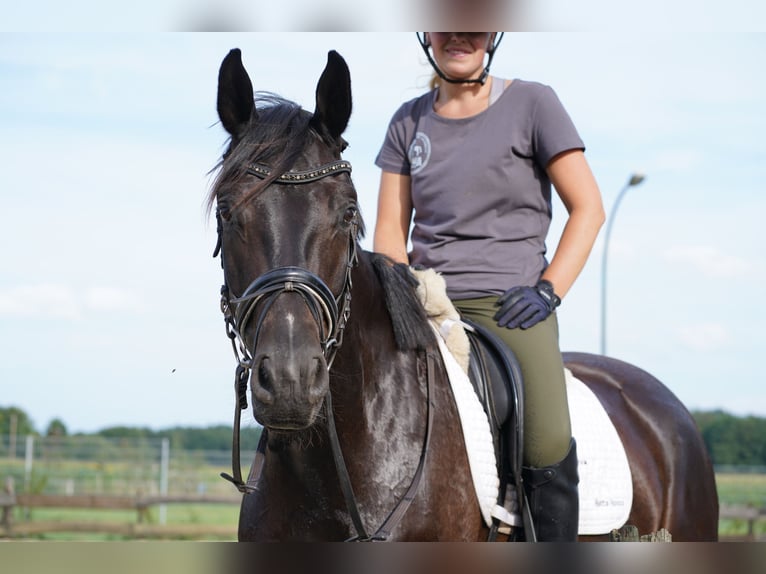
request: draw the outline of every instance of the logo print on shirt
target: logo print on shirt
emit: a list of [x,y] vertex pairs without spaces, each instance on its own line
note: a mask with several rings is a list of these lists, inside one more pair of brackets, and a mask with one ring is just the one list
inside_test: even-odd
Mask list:
[[411,175],[415,174],[425,168],[430,158],[431,150],[431,144],[430,140],[426,134],[422,132],[417,132],[408,149],[408,158],[410,162],[410,171]]

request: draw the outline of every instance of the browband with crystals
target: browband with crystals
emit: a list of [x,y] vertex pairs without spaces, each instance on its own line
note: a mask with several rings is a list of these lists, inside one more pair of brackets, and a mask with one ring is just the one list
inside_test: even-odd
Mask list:
[[[343,160],[338,160],[313,169],[298,171],[289,171],[278,177],[275,181],[276,183],[291,184],[296,184],[312,182],[328,176],[343,172],[351,173],[352,170],[350,162]],[[260,164],[251,163],[247,169],[248,173],[257,177],[264,179],[271,175],[271,168]]]

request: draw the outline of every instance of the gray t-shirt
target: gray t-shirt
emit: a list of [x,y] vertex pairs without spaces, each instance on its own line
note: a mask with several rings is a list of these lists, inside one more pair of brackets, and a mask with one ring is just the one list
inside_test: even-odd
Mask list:
[[[384,171],[411,176],[411,191],[414,216],[411,238],[410,264],[433,268],[444,275],[450,298],[463,299],[502,293],[516,285],[535,285],[547,265],[545,239],[551,222],[551,184],[545,169],[552,158],[561,152],[585,147],[573,123],[553,90],[545,85],[516,79],[487,110],[468,118],[450,119],[439,116],[433,110],[435,91],[429,92],[402,105],[391,119],[385,141],[374,163]],[[504,82],[497,77],[492,82]]]

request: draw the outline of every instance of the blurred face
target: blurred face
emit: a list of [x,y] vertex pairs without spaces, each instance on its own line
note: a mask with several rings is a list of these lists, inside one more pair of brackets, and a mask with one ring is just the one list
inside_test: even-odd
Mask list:
[[484,66],[484,61],[491,39],[492,33],[488,32],[427,32],[426,37],[432,46],[433,56],[439,67],[450,79],[474,79],[480,75]]

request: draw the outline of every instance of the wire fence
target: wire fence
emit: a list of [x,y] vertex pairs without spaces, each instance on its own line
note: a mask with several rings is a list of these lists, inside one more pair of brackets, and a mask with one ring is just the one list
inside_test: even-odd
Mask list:
[[716,474],[743,474],[762,475],[766,475],[766,466],[760,465],[715,465],[714,467]]
[[[229,494],[232,486],[220,478],[219,473],[230,466],[231,454],[230,450],[190,450],[170,449],[168,438],[110,438],[92,435],[82,436],[24,436],[13,445],[10,441],[0,441],[0,479],[12,478],[18,491],[27,493],[66,495],[93,494],[135,496],[196,494],[201,495]],[[243,461],[249,460],[243,452]]]

